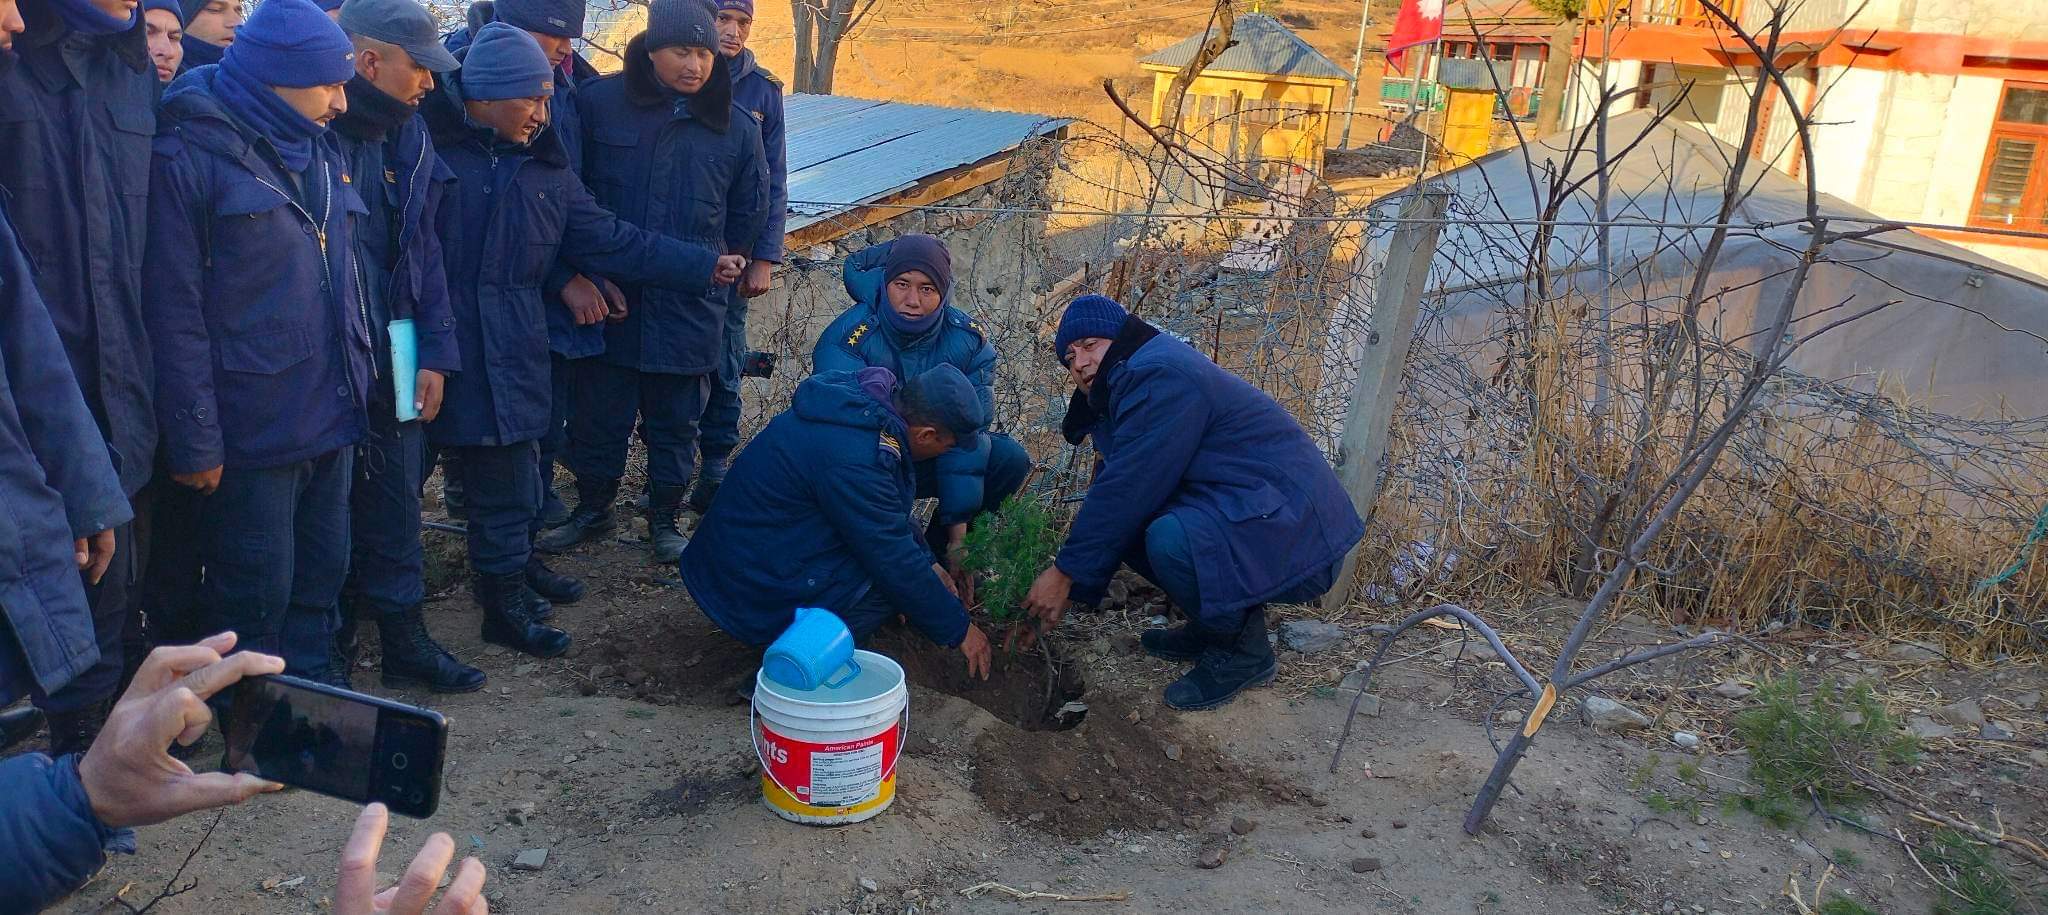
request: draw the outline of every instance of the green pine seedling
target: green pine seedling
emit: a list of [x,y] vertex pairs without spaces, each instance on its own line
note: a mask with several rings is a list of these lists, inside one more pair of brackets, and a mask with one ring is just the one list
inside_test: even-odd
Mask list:
[[998,624],[1021,618],[1021,606],[1036,576],[1049,566],[1061,542],[1050,506],[1044,500],[1020,494],[1008,498],[996,513],[981,516],[966,534],[964,566],[978,576],[977,593],[985,609]]

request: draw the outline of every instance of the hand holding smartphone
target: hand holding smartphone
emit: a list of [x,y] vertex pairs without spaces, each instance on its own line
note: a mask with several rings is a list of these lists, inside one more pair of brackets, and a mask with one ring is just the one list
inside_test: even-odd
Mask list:
[[437,808],[445,759],[447,722],[436,712],[289,676],[267,675],[244,679],[233,686],[222,725],[227,745],[222,764],[223,771],[240,772],[358,803],[382,802],[395,812],[423,819]]

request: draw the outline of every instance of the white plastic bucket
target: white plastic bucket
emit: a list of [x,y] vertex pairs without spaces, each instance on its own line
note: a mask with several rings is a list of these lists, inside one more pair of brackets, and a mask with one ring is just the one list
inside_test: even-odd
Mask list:
[[896,662],[875,652],[855,651],[859,674],[838,688],[796,689],[757,673],[750,728],[762,770],[763,801],[780,817],[799,823],[830,825],[858,822],[872,818],[888,807],[895,797],[897,763],[908,727],[908,702],[904,671]]

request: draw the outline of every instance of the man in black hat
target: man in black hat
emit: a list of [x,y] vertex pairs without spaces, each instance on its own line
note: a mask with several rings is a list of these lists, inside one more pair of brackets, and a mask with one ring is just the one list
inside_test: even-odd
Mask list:
[[[434,227],[441,200],[454,175],[438,156],[417,107],[435,83],[435,74],[455,70],[458,62],[438,43],[434,19],[416,0],[349,0],[340,9],[340,23],[354,45],[356,74],[347,85],[348,109],[332,126],[368,211],[359,221],[355,239],[356,266],[378,371],[369,397],[369,436],[359,445],[351,491],[351,566],[345,590],[341,644],[345,660],[352,654],[355,622],[365,616],[377,620],[382,650],[382,681],[388,687],[422,685],[436,692],[468,692],[484,685],[484,673],[455,659],[429,636],[422,615],[424,558],[420,538],[420,489],[425,471],[425,425],[439,412],[445,375],[461,368],[440,243]],[[411,371],[397,375],[393,349],[413,354]]]

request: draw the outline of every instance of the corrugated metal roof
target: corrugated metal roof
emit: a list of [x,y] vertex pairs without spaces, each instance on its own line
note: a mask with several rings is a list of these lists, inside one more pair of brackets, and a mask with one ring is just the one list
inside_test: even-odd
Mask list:
[[[1236,19],[1232,33],[1235,44],[1208,66],[1207,70],[1245,72],[1285,76],[1292,75],[1349,80],[1352,75],[1272,17],[1261,14],[1247,14]],[[1209,31],[1201,33],[1144,58],[1139,62],[1178,68],[1194,59],[1196,51],[1209,38]]]
[[907,189],[936,174],[1012,150],[1031,138],[1054,133],[1070,121],[1042,115],[951,108],[839,96],[796,94],[785,98],[785,133],[788,167],[789,216],[785,230],[792,232]]

